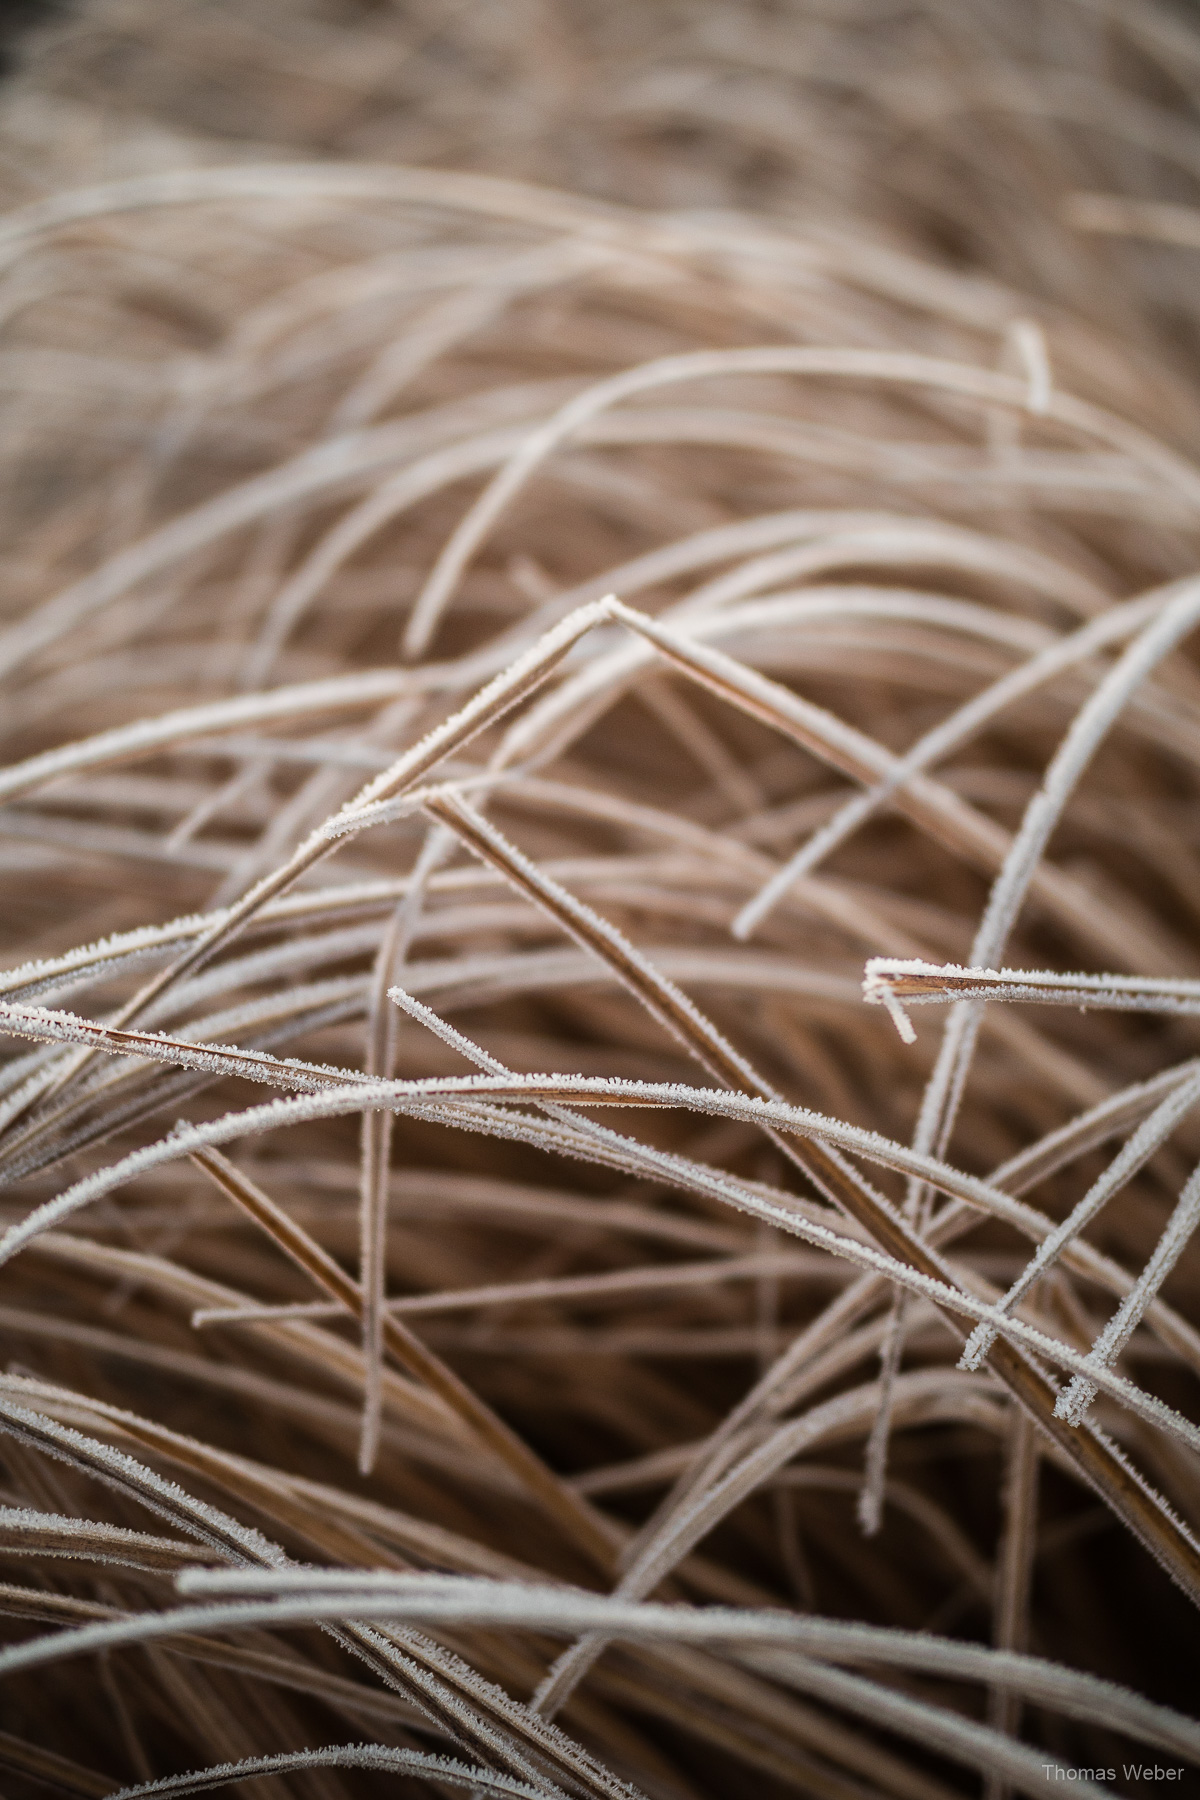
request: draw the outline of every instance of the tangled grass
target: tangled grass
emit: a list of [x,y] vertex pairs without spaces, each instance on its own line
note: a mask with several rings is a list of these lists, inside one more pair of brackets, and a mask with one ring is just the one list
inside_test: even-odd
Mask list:
[[632,5],[89,0],[30,38],[0,103],[4,543],[0,1147],[1,1760],[5,1793],[469,1794],[927,1800],[1137,1787],[1139,1769],[1200,1763],[1193,1681],[1200,1582],[1200,1126],[1200,672],[1200,409],[1195,254],[1200,245],[1200,35],[1167,4],[1089,0]]

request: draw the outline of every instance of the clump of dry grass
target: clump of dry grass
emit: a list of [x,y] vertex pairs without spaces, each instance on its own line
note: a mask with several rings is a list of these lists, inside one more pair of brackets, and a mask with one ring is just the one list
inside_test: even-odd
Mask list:
[[4,871],[0,1453],[5,1793],[284,1792],[920,1798],[1041,1791],[1060,1769],[1200,1762],[1189,1669],[1200,1589],[1197,1121],[1200,428],[1195,366],[1200,37],[1165,4],[995,3],[444,7],[92,0],[32,39],[0,105],[5,552],[0,850]]

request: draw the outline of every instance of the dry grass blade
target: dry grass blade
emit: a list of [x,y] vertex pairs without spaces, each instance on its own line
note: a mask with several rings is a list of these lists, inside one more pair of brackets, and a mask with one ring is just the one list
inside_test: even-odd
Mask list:
[[[764,1084],[696,1013],[694,1008],[618,938],[612,928],[548,883],[479,816],[461,802],[446,798],[429,802],[427,810],[529,891],[598,955],[617,962],[636,993],[675,1035],[683,1039],[711,1072],[732,1083],[752,1083],[762,1095]],[[1180,1584],[1200,1601],[1200,1558],[1191,1543],[1176,1531],[1101,1438],[1094,1437],[1076,1451],[1082,1474],[1142,1539]],[[935,1280],[945,1280],[946,1269],[885,1201],[880,1200],[843,1159],[812,1140],[795,1159],[821,1192],[836,1200],[895,1258]],[[992,1366],[1043,1430],[1066,1449],[1072,1442],[1059,1423],[1056,1390],[1012,1345],[993,1346]]]
[[[468,1423],[483,1443],[505,1463],[572,1541],[603,1569],[611,1564],[613,1542],[588,1505],[557,1479],[517,1436],[399,1320],[386,1312],[381,1322],[384,1348],[410,1373],[418,1377]],[[196,1150],[192,1159],[210,1179],[261,1227],[298,1266],[361,1322],[365,1311],[362,1289],[258,1187],[215,1150]]]
[[[563,1789],[547,1784],[533,1784],[501,1776],[483,1767],[466,1765],[445,1757],[409,1750],[359,1743],[252,1758],[123,1788],[118,1800],[141,1800],[156,1795],[186,1795],[272,1775],[301,1774],[325,1768],[344,1768],[390,1775],[412,1775],[441,1783],[452,1789],[484,1795],[511,1796],[513,1800],[562,1800]],[[102,1793],[115,1792],[106,1786]]]
[[[1128,1342],[1150,1303],[1179,1259],[1200,1222],[1200,1169],[1196,1169],[1186,1184],[1156,1246],[1139,1277],[1092,1346],[1089,1363],[1102,1369],[1112,1363]],[[1093,1382],[1084,1373],[1077,1373],[1058,1401],[1058,1413],[1074,1425],[1083,1417],[1096,1391]]]
[[4,1795],[239,1791],[334,1800],[450,1790],[576,1800],[992,1800],[1197,1756],[1191,1670],[1200,1600],[1200,1061],[1200,386],[1196,383],[1200,37],[1171,0],[874,1],[426,6],[423,0],[66,0],[18,42],[0,78],[0,689],[0,1337],[0,1658]]
[[1009,1002],[1062,1005],[1075,1007],[1190,1014],[1200,1010],[1200,983],[1185,979],[1069,974],[1033,970],[966,968],[953,965],[937,966],[916,961],[879,957],[868,961],[863,982],[864,997],[869,1003],[886,1005],[899,1026],[905,1005],[943,1003],[967,998]]

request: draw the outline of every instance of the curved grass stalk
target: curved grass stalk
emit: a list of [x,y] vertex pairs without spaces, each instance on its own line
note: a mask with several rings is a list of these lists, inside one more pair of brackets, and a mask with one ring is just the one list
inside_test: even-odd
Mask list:
[[[537,1775],[528,1751],[580,1779],[587,1793],[616,1800],[624,1789],[559,1731],[540,1722],[460,1662],[423,1641],[402,1636],[393,1643],[367,1625],[355,1623],[339,1634],[385,1682],[410,1694],[425,1711],[449,1726],[451,1736],[522,1775]],[[170,1517],[184,1529],[243,1559],[269,1563],[287,1560],[273,1545],[148,1471],[124,1453],[0,1397],[0,1416],[8,1420],[7,1429],[95,1471],[102,1480],[127,1488],[139,1501]],[[294,1529],[299,1518],[326,1555],[362,1554],[366,1541],[293,1503],[283,1485],[240,1459],[223,1455],[126,1412],[51,1390],[40,1393],[38,1383],[16,1384],[22,1391],[31,1390],[44,1403],[74,1402],[90,1423],[124,1434],[142,1449],[169,1456],[191,1472],[219,1473],[243,1501],[250,1494]],[[125,1620],[125,1632],[134,1637],[152,1614]]]
[[[405,653],[414,658],[426,650],[445,606],[470,559],[499,517],[539,465],[586,423],[621,402],[669,384],[732,376],[788,374],[911,384],[1025,411],[1029,400],[1027,383],[982,370],[898,352],[788,348],[684,354],[632,369],[597,385],[570,401],[510,459],[451,535],[415,605],[405,634]],[[1047,400],[1046,415],[1140,457],[1194,506],[1199,495],[1194,471],[1164,453],[1154,440],[1075,401],[1054,395]]]
[[[636,1601],[648,1598],[672,1569],[724,1518],[795,1457],[831,1438],[855,1434],[873,1417],[882,1389],[876,1384],[844,1393],[777,1428],[662,1526],[625,1567],[613,1598]],[[558,1658],[538,1690],[534,1704],[549,1717],[560,1708],[607,1646],[608,1638],[594,1630],[580,1638]],[[948,1381],[944,1370],[905,1377],[900,1404],[912,1396],[935,1401],[931,1416],[959,1419],[973,1416],[973,1404],[987,1392],[982,1387],[974,1393]],[[944,1400],[945,1412],[938,1410],[936,1400]]]
[[[427,772],[509,710],[542,681],[593,625],[608,615],[603,603],[581,610],[551,631],[455,714],[373,780],[329,822],[306,838],[285,862],[255,883],[236,903],[221,910],[212,923],[173,964],[150,980],[116,1015],[115,1029],[130,1023],[182,977],[200,968],[239,933],[267,902],[282,894],[330,851],[339,836],[352,832],[385,800],[415,787]],[[85,1058],[76,1058],[61,1069],[41,1098],[47,1098],[87,1067]]]
[[565,1800],[564,1789],[543,1781],[532,1784],[477,1766],[472,1767],[440,1755],[370,1743],[331,1746],[245,1759],[122,1788],[113,1800],[150,1800],[151,1796],[182,1796],[211,1790],[257,1778],[308,1772],[325,1768],[346,1768],[378,1773],[421,1777],[480,1795],[509,1796],[514,1800]]
[[[669,664],[731,704],[867,786],[892,777],[899,760],[869,736],[722,653],[658,624],[613,600],[609,612],[666,658]],[[1006,830],[927,776],[916,775],[895,790],[895,805],[956,855],[989,873],[1003,867],[1013,843]],[[1036,867],[1030,881],[1040,903],[1073,934],[1108,958],[1126,962],[1132,954],[1155,955],[1155,945],[1134,943],[1127,932],[1119,941],[1107,914],[1075,880],[1049,865]],[[545,754],[548,725],[557,713],[572,717],[571,731],[579,731],[579,694],[568,688],[518,722],[492,761],[495,769]],[[382,810],[375,818],[382,823],[392,815]],[[562,741],[554,740],[553,749],[562,751]]]
[[[1044,1337],[1017,1319],[1004,1316],[965,1290],[876,1248],[833,1213],[790,1194],[741,1181],[688,1159],[590,1125],[585,1133],[485,1103],[489,1101],[690,1109],[775,1127],[834,1144],[924,1181],[981,1210],[1046,1227],[1037,1215],[984,1182],[873,1134],[779,1102],[768,1103],[727,1091],[571,1077],[516,1076],[501,1080],[477,1076],[410,1082],[368,1083],[275,1101],[198,1126],[180,1126],[168,1136],[77,1182],[0,1237],[0,1260],[7,1260],[37,1237],[146,1170],[214,1146],[304,1120],[341,1116],[382,1104],[489,1132],[502,1131],[569,1147],[569,1154],[597,1155],[607,1140],[614,1165],[632,1174],[660,1174],[693,1185],[862,1266],[890,1274],[969,1317],[1001,1318],[1001,1329],[1069,1368],[1083,1360],[1065,1344]],[[1105,1374],[1104,1382],[1114,1394],[1137,1393],[1119,1378]],[[1191,1430],[1157,1403],[1153,1416]]]
[[283,1553],[258,1533],[179,1488],[129,1456],[0,1394],[0,1430],[34,1446],[59,1460],[82,1468],[106,1485],[124,1493],[224,1559],[267,1564],[283,1561]]
[[910,773],[921,771],[959,747],[1012,703],[1099,650],[1134,632],[1166,602],[1163,596],[1108,609],[1066,640],[1047,647],[964,705],[905,753],[890,776],[843,806],[822,830],[812,836],[741,911],[733,924],[734,935],[745,939],[755,930],[797,877],[808,874],[887,802]]
[[422,1574],[411,1575],[333,1570],[288,1569],[280,1572],[195,1570],[180,1573],[176,1588],[188,1598],[371,1596],[397,1606],[399,1616],[428,1621],[467,1617],[524,1624],[562,1632],[610,1624],[619,1631],[717,1643],[773,1642],[834,1663],[870,1663],[942,1674],[1004,1688],[1078,1718],[1106,1719],[1114,1726],[1194,1761],[1200,1758],[1200,1734],[1194,1721],[1117,1685],[1039,1657],[939,1637],[812,1616],[750,1609],[696,1608],[626,1600],[533,1584]]
[[[993,886],[972,946],[972,963],[986,964],[999,958],[1044,856],[1045,848],[1069,797],[1104,738],[1142,681],[1191,631],[1200,617],[1200,597],[1193,583],[1185,583],[1158,615],[1141,631],[1075,717],[1023,819]],[[980,1009],[977,1002],[961,1002],[951,1014],[933,1074],[926,1087],[913,1142],[920,1149],[946,1149],[962,1097],[978,1034]],[[915,1213],[924,1208],[925,1195],[917,1185],[910,1188],[909,1206]],[[887,1458],[880,1453],[873,1464],[876,1483],[882,1478]],[[874,1500],[866,1501],[867,1517],[877,1510]],[[887,1353],[898,1367],[898,1350]],[[902,1329],[903,1319],[897,1314],[897,1336]]]
[[[227,0],[212,0],[169,41],[148,0],[91,26],[85,1],[0,94],[0,215],[53,140],[50,198],[0,221],[0,383],[9,393],[5,656],[26,657],[6,691],[0,860],[10,885],[0,998],[49,1039],[0,1068],[0,1264],[29,1249],[0,1306],[14,1357],[0,1402],[48,1422],[4,1437],[0,1541],[29,1545],[53,1587],[3,1585],[12,1632],[159,1628],[158,1562],[235,1555],[179,1527],[197,1497],[317,1568],[226,1601],[308,1608],[294,1619],[146,1637],[144,1652],[30,1666],[17,1695],[38,1699],[0,1765],[91,1791],[259,1779],[337,1800],[359,1785],[447,1785],[435,1773],[336,1760],[359,1735],[454,1757],[469,1783],[617,1800],[628,1778],[656,1800],[771,1791],[916,1800],[1045,1788],[1044,1730],[1082,1763],[1114,1761],[1112,1728],[1183,1762],[1196,1727],[984,1640],[1020,1638],[1024,1567],[1044,1554],[1030,1632],[1077,1586],[1095,1613],[1052,1620],[1066,1660],[1090,1669],[1126,1638],[1158,1691],[1169,1633],[1153,1576],[1113,1589],[1099,1532],[1115,1515],[1195,1598],[1200,1564],[1189,1517],[1200,1426],[1168,1407],[1200,1364],[1190,1293],[1195,1060],[1177,1048],[1195,980],[1200,685],[1187,644],[1113,697],[1140,630],[1193,579],[1200,407],[1178,350],[1193,310],[1176,247],[1063,233],[1073,194],[1103,191],[1150,219],[1167,172],[1194,166],[1200,49],[1149,0],[948,9],[919,0],[880,37],[845,19],[696,2],[685,53],[650,13],[616,36],[581,14],[569,41],[467,8],[426,36],[401,19],[280,25],[266,0],[225,39]],[[613,1569],[669,1579],[655,1603],[580,1591],[593,1565],[461,1414],[381,1351],[383,1326],[420,1321],[430,1348],[591,1505]],[[951,996],[978,1010],[940,1057],[915,1148],[911,1127],[936,1041],[906,1052],[854,996],[864,960],[993,984]],[[194,120],[215,93],[281,138],[270,167],[158,113],[153,144],[122,141],[125,68],[170,110],[185,65]],[[239,1170],[358,1293],[359,1315],[295,1268],[186,1158],[235,1143]],[[1163,1132],[1154,1167],[1181,1204],[1147,1265],[1107,1256],[1059,1223],[1102,1170],[1121,1242],[1146,1239],[1144,1178],[1117,1189]],[[966,1497],[997,1481],[1009,1441],[1055,1468],[995,1547]],[[564,1716],[592,1756],[521,1704],[561,1647],[561,1687],[610,1639]],[[1021,887],[1007,949],[971,957],[989,884]],[[507,181],[511,169],[567,181],[584,164],[596,190],[691,209],[656,213]],[[434,820],[451,853],[429,869],[425,803],[457,809],[492,861]],[[865,1444],[882,1528],[856,1540],[852,1493]],[[749,952],[727,934],[769,884],[786,889]],[[1059,852],[1028,839],[1044,778],[1062,807]],[[440,646],[399,670],[380,666],[404,626]],[[838,867],[788,876],[878,810]],[[1097,763],[1062,761],[1088,717],[1105,742]],[[398,939],[411,1032],[385,998]],[[991,1370],[955,1370],[963,1337],[991,1344]],[[162,1493],[113,1472],[110,1451],[155,1471]],[[1008,1290],[1041,1256],[1051,1284],[1016,1301]],[[885,1477],[889,1441],[915,1454],[907,1484]],[[855,1614],[927,1630],[854,1637]],[[404,167],[414,157],[485,163],[490,173]],[[547,632],[592,623],[543,663]],[[825,1436],[768,1473],[815,1420]]]
[[[663,1155],[611,1134],[571,1134],[510,1115],[475,1111],[470,1119],[476,1129],[544,1144],[637,1173],[663,1172],[797,1234],[938,1303],[961,1317],[996,1324],[1004,1341],[993,1347],[992,1364],[1076,1467],[1077,1473],[1098,1491],[1186,1589],[1190,1584],[1190,1535],[1107,1439],[1071,1435],[1054,1412],[1056,1390],[1021,1357],[1018,1345],[1074,1373],[1087,1374],[1134,1413],[1188,1443],[1200,1444],[1200,1430],[1110,1370],[1102,1373],[1072,1348],[940,1279],[921,1273],[912,1263],[873,1249],[796,1213],[792,1206],[772,1203],[726,1177],[715,1177],[680,1158]],[[233,1121],[221,1121],[200,1133],[179,1131],[147,1164],[145,1154],[125,1159],[125,1166],[146,1166],[207,1141],[220,1142],[245,1130],[247,1119],[268,1130],[286,1106],[314,1116],[360,1106],[331,1096],[278,1103]],[[10,1254],[33,1232],[45,1228],[96,1195],[96,1182],[83,1182],[7,1236],[0,1249]],[[586,1086],[559,1078],[550,1083],[522,1083],[520,1091],[539,1097],[578,1098]],[[433,1106],[423,1116],[464,1123],[462,1112],[442,1113]],[[615,1154],[604,1155],[602,1137],[607,1136]],[[695,1090],[696,1101],[709,1102],[708,1092]]]
[[[874,1302],[883,1289],[878,1279],[867,1274],[854,1283],[794,1339],[787,1350],[732,1410],[697,1455],[688,1458],[675,1486],[623,1554],[622,1565],[697,1488],[723,1472],[734,1440],[760,1417],[777,1417],[803,1390],[803,1380],[826,1345],[837,1340]],[[1075,1155],[1150,1113],[1161,1090],[1169,1096],[1195,1072],[1189,1063],[1149,1084],[1138,1085],[1098,1106],[994,1171],[994,1188],[1018,1193]],[[1075,1238],[1066,1240],[1062,1255],[1075,1258],[1080,1271],[1126,1294],[1134,1281]],[[951,1201],[933,1220],[928,1231],[931,1241],[944,1245],[971,1223],[971,1207],[963,1198]],[[1200,1344],[1182,1319],[1160,1316],[1158,1327],[1200,1370]],[[1044,1241],[1056,1230],[1052,1223],[1030,1211],[1021,1228]],[[1015,1212],[1004,1213],[1011,1223],[1017,1223]]]

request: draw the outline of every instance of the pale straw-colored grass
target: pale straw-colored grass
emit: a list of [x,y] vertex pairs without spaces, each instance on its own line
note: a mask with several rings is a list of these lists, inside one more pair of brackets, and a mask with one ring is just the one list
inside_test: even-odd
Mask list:
[[0,1756],[5,1794],[290,1793],[863,1800],[1141,1791],[1139,1768],[1200,1765],[1193,1681],[1200,1599],[1200,903],[1200,311],[1200,34],[1167,0],[625,4],[84,0],[28,37],[0,98],[0,466],[3,470],[0,1071],[0,1612]]

